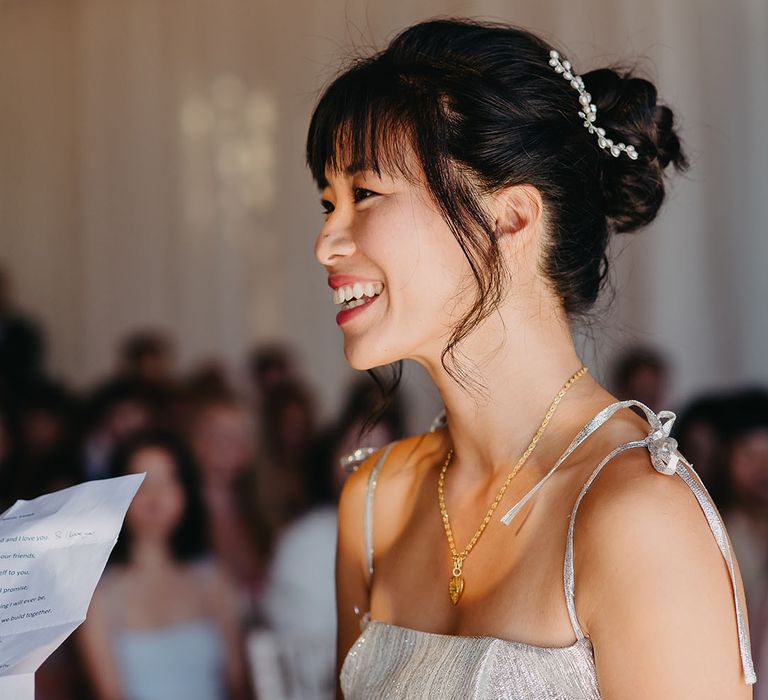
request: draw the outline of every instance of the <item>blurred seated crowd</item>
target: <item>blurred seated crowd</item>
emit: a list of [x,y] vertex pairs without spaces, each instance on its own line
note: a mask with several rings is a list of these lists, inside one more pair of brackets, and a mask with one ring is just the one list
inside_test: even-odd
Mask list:
[[[350,378],[337,415],[321,424],[314,392],[302,374],[295,350],[276,342],[257,346],[244,358],[242,378],[236,381],[214,360],[183,373],[176,371],[174,342],[162,333],[148,329],[130,334],[117,346],[114,372],[86,389],[77,390],[47,369],[45,331],[13,305],[7,278],[0,275],[0,512],[20,498],[27,499],[87,480],[144,472],[146,477],[127,514],[123,530],[93,598],[86,622],[47,660],[36,675],[37,700],[307,700],[332,698],[335,690],[335,626],[334,565],[336,541],[336,503],[346,474],[340,459],[360,445],[377,447],[406,435],[399,399],[383,408],[378,387],[365,373]],[[382,419],[372,427],[363,424],[378,409]]]
[[[406,435],[406,419],[399,397],[383,407],[378,387],[366,374],[349,380],[338,415],[320,424],[315,396],[291,348],[279,343],[259,344],[244,359],[244,378],[236,381],[214,360],[185,373],[176,371],[173,340],[157,330],[134,331],[117,346],[115,372],[85,390],[77,390],[47,370],[45,332],[13,305],[7,277],[0,272],[0,511],[19,498],[27,499],[86,480],[143,472],[147,476],[128,512],[122,533],[94,596],[86,621],[43,665],[35,678],[37,700],[330,700],[335,692],[335,626],[334,571],[337,501],[346,474],[340,459],[359,446],[377,447]],[[768,391],[760,387],[735,387],[695,397],[678,409],[673,434],[723,514],[739,562],[746,592],[757,677],[768,686]],[[654,351],[635,347],[615,363],[611,388],[619,398],[636,398],[657,411],[663,409],[669,371],[665,360]],[[382,418],[372,426],[365,420],[378,412]]]

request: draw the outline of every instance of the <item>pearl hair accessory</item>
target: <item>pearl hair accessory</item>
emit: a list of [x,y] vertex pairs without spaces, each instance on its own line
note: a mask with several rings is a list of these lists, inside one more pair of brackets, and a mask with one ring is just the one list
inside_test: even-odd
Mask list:
[[591,103],[591,94],[585,90],[583,79],[572,71],[571,63],[567,60],[561,61],[559,52],[551,49],[549,65],[553,66],[556,72],[562,74],[579,93],[579,101],[583,109],[577,113],[584,119],[583,125],[592,133],[597,133],[599,146],[610,150],[611,154],[617,158],[623,150],[633,161],[639,157],[633,145],[627,145],[623,143],[614,143],[610,138],[606,138],[604,129],[595,125],[596,113],[596,106]]

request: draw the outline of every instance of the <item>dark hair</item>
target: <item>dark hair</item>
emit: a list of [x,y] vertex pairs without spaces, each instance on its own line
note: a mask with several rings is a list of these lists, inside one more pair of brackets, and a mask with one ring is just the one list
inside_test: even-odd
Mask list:
[[[198,480],[198,471],[191,451],[185,442],[176,435],[166,430],[155,428],[147,428],[133,434],[118,446],[110,458],[109,473],[112,477],[126,475],[135,455],[144,448],[158,448],[169,454],[175,466],[177,477],[181,485],[185,499],[185,508],[181,519],[171,537],[171,554],[179,561],[191,560],[205,553],[207,549],[205,512]],[[112,553],[111,562],[123,562],[127,560],[130,549],[130,531],[124,527]]]
[[263,403],[260,414],[261,424],[261,434],[265,450],[271,459],[279,460],[283,448],[281,430],[281,426],[286,410],[293,405],[299,405],[307,415],[311,433],[315,420],[316,399],[309,386],[299,379],[285,379],[274,385],[263,399]]
[[[677,440],[680,451],[688,460],[693,459],[692,465],[704,483],[717,507],[724,510],[730,503],[731,493],[725,461],[726,433],[732,399],[731,393],[720,390],[697,395],[682,406],[673,425],[671,435]],[[701,465],[697,463],[696,441],[692,431],[699,426],[706,428],[714,439],[708,463]]]
[[768,430],[768,388],[757,385],[746,385],[733,391],[728,401],[724,424],[724,438],[729,445],[758,430]]
[[151,330],[142,330],[129,335],[122,340],[120,347],[120,355],[123,360],[132,367],[147,356],[171,352],[171,341],[165,334],[159,331]]
[[[335,502],[334,476],[339,466],[332,461],[341,441],[345,439],[356,424],[362,420],[354,434],[356,443],[361,446],[368,446],[365,437],[370,425],[371,418],[378,409],[382,397],[375,395],[376,389],[367,379],[363,378],[364,382],[357,378],[351,382],[337,419],[316,434],[310,444],[303,464],[306,485],[311,504]],[[388,430],[391,440],[397,440],[405,437],[405,405],[398,395],[393,395],[382,410],[379,422]]]
[[[541,192],[549,238],[541,268],[570,316],[585,314],[597,298],[608,271],[606,249],[610,232],[629,232],[653,221],[664,198],[663,171],[672,162],[679,171],[688,165],[673,124],[673,111],[658,104],[655,85],[617,66],[593,70],[581,75],[597,109],[597,122],[611,139],[634,145],[640,157],[633,161],[623,153],[617,158],[598,146],[597,138],[582,125],[578,92],[548,64],[551,45],[519,26],[460,19],[436,19],[417,24],[399,33],[384,51],[356,60],[326,88],[311,118],[306,147],[307,162],[319,187],[326,186],[325,170],[367,169],[398,173],[413,179],[404,156],[409,146],[414,151],[430,193],[467,258],[478,287],[474,306],[455,328],[441,356],[442,365],[455,380],[465,372],[456,373],[444,363],[448,353],[456,366],[455,345],[492,312],[503,298],[504,269],[492,224],[477,195],[524,183],[533,185]],[[402,376],[402,362],[396,365],[393,391]]]
[[125,402],[135,402],[145,407],[148,412],[153,418],[162,412],[167,400],[167,392],[164,388],[137,378],[117,375],[109,378],[96,386],[89,396],[85,408],[85,421],[87,429],[95,427],[100,423],[119,405]]
[[30,385],[24,395],[19,399],[21,410],[39,410],[65,416],[71,416],[76,413],[78,405],[78,398],[65,384],[58,380],[42,376]]
[[[368,381],[354,380],[349,386],[346,399],[342,406],[337,425],[340,435],[346,433],[360,418],[369,416],[379,408],[378,403],[379,397],[373,394],[375,390]],[[403,402],[395,398],[385,406],[381,416],[393,439],[399,439],[406,436],[405,427],[406,422],[405,407]],[[362,441],[369,428],[368,422],[364,421],[359,427],[356,436],[356,441]]]
[[723,416],[722,429],[725,466],[724,481],[725,479],[724,496],[727,507],[735,506],[738,497],[733,478],[733,472],[731,468],[731,462],[733,450],[740,442],[756,432],[768,430],[768,388],[760,385],[744,385],[734,389],[726,398]]
[[633,346],[626,349],[615,361],[612,371],[612,381],[614,388],[622,393],[635,373],[640,369],[651,368],[661,373],[668,373],[668,361],[662,353],[650,347],[640,346]]
[[270,341],[262,344],[254,348],[251,352],[249,358],[249,368],[253,378],[260,379],[266,374],[275,369],[284,372],[288,372],[292,367],[294,363],[293,350],[286,344],[279,341]]

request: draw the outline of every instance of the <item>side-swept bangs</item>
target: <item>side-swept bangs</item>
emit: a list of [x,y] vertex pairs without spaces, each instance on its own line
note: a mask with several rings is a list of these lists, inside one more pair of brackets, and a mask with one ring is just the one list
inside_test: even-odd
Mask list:
[[[451,70],[418,56],[407,56],[391,49],[359,60],[345,70],[325,89],[315,109],[309,127],[306,148],[307,163],[319,189],[328,186],[326,172],[345,173],[370,170],[378,175],[402,176],[407,180],[423,187],[437,207],[464,253],[477,285],[476,297],[470,311],[456,326],[442,353],[441,362],[446,371],[466,389],[465,381],[478,389],[484,385],[473,380],[456,359],[456,346],[480,321],[492,312],[501,297],[503,272],[491,224],[477,196],[479,183],[467,161],[456,153],[458,116],[451,104],[454,77]],[[402,361],[394,366],[394,380],[386,390],[373,369],[367,371],[382,389],[384,402],[365,424],[376,421],[386,409],[388,400],[400,381]]]
[[326,172],[351,173],[358,171],[371,171],[377,174],[400,175],[413,182],[418,181],[422,168],[407,157],[409,153],[434,153],[439,139],[436,127],[441,119],[425,95],[420,95],[404,76],[399,75],[383,53],[370,58],[360,60],[335,80],[325,91],[315,109],[309,127],[306,148],[307,163],[318,188],[327,187]]

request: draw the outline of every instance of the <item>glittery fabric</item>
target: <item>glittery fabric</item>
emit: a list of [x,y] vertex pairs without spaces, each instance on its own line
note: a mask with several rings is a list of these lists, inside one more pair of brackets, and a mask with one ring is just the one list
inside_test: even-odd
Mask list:
[[365,548],[367,560],[367,567],[370,578],[373,572],[373,548],[372,531],[373,525],[372,521],[373,513],[373,496],[379,471],[390,451],[394,443],[390,443],[384,450],[374,465],[369,476],[368,485],[366,495],[365,518]]
[[383,698],[458,700],[514,700],[529,699],[587,700],[600,698],[595,676],[591,643],[585,637],[568,647],[558,648],[540,647],[489,637],[472,637],[435,634],[392,625],[374,619],[369,621],[363,632],[348,653],[341,671],[341,683],[345,700],[376,700]]
[[[670,411],[655,412],[640,401],[627,400],[613,403],[599,412],[583,427],[551,470],[499,520],[507,525],[576,447],[621,408],[636,405],[644,411],[652,429],[646,438],[627,442],[612,450],[594,470],[581,489],[570,516],[563,571],[564,591],[569,617],[577,640],[569,647],[543,647],[487,636],[463,636],[432,633],[391,624],[362,615],[362,632],[347,654],[341,669],[341,686],[346,700],[376,700],[383,698],[462,700],[585,700],[600,697],[591,642],[583,633],[576,616],[574,590],[573,536],[577,509],[588,489],[604,466],[614,457],[627,449],[647,447],[653,467],[660,473],[681,478],[692,491],[704,514],[728,567],[733,593],[744,682],[752,685],[756,680],[744,618],[737,592],[732,555],[723,523],[699,477],[678,450],[670,431],[676,415]],[[373,496],[379,472],[391,447],[391,443],[376,462],[369,477],[365,518],[365,546],[369,577],[373,574],[373,549],[372,528]]]

